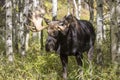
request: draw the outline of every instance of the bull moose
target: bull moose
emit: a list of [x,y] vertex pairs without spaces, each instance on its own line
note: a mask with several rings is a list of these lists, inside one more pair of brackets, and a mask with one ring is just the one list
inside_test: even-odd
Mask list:
[[[46,51],[53,51],[53,50],[57,52],[60,56],[61,62],[62,62],[63,70],[63,78],[66,80],[67,78],[67,68],[68,60],[68,56],[75,56],[76,58],[76,60],[79,66],[83,66],[82,65],[83,52],[87,52],[88,54],[88,60],[91,61],[92,59],[93,52],[94,48],[95,38],[95,32],[93,26],[89,21],[83,20],[78,20],[75,16],[71,15],[67,15],[69,16],[65,16],[62,20],[54,21],[48,21],[45,17],[44,19],[48,25],[48,27],[43,27],[46,28],[47,28],[48,36],[46,40],[46,46],[45,44]],[[34,26],[38,28],[42,27],[40,26]],[[43,28],[39,29],[42,30]],[[32,21],[33,23],[35,22],[33,21]]]

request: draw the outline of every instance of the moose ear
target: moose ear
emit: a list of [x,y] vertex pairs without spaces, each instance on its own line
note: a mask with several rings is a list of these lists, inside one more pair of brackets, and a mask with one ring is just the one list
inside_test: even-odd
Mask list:
[[67,21],[68,21],[68,23],[74,22],[73,21],[74,17],[71,13],[70,15],[66,15],[68,16],[64,19]]
[[44,18],[46,24],[49,25],[49,23],[52,21],[46,18]]

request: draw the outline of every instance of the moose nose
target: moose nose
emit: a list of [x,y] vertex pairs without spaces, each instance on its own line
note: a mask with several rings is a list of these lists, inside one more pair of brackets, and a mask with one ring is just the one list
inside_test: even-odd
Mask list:
[[50,52],[53,52],[54,51],[53,48],[50,48]]

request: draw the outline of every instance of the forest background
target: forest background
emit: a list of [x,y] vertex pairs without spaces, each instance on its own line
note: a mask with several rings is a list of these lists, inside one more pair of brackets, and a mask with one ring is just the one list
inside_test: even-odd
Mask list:
[[[44,47],[47,36],[47,34],[46,30],[45,30],[38,32],[33,32],[26,28],[26,24],[31,24],[26,20],[29,18],[28,13],[29,15],[29,11],[34,11],[37,9],[42,9],[46,10],[44,16],[49,19],[51,20],[55,17],[57,17],[57,19],[61,19],[66,15],[70,13],[77,17],[79,19],[89,20],[94,26],[96,33],[96,42],[94,47],[95,47],[93,64],[92,71],[90,68],[86,54],[84,54],[83,64],[82,71],[83,69],[83,73],[82,75],[78,75],[78,67],[75,58],[72,56],[69,57],[68,74],[68,80],[78,80],[81,78],[84,80],[120,80],[120,0],[66,0],[0,0],[0,80],[62,80],[61,74],[61,70],[62,66],[59,57],[59,55],[54,52],[49,52],[51,53],[46,52]],[[43,21],[42,25],[47,26],[44,21]]]

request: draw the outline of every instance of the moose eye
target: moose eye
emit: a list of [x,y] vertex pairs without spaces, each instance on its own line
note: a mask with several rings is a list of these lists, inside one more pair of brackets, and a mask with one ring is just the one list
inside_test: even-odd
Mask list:
[[57,35],[58,33],[58,31],[54,31],[54,35]]
[[58,32],[57,31],[53,31],[53,32],[49,34],[50,36],[55,37],[57,36]]
[[64,20],[66,21],[63,23],[68,24],[68,21]]

